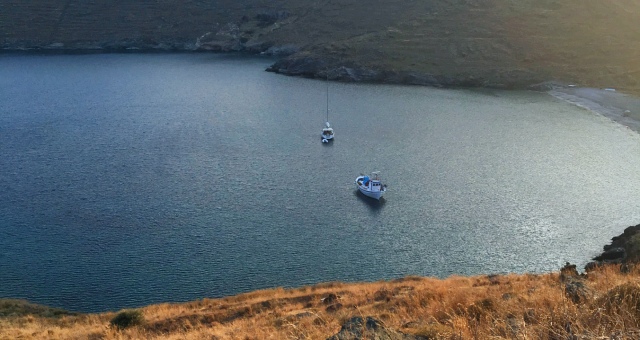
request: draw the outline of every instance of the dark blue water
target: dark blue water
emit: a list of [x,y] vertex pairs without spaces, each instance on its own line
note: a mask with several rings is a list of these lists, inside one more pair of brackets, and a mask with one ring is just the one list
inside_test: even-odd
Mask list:
[[[640,219],[640,135],[603,117],[540,93],[449,90],[414,87],[330,83],[330,120],[337,134],[334,142],[326,146],[319,141],[325,117],[326,82],[264,73],[271,60],[206,54],[40,56],[0,55],[0,297],[19,298],[76,311],[105,311],[162,302],[176,302],[228,295],[266,287],[303,285],[333,280],[352,281],[389,279],[410,275],[445,277],[454,274],[545,272],[559,269],[566,260],[583,266],[609,239]],[[358,195],[352,182],[358,174],[379,170],[390,189],[380,204]]]

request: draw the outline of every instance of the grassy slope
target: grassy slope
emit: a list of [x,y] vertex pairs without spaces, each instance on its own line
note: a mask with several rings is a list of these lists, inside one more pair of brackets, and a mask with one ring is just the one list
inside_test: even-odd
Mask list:
[[409,69],[439,74],[467,74],[489,79],[501,79],[506,82],[516,81],[521,77],[534,80],[560,79],[590,86],[627,88],[637,92],[640,66],[640,26],[635,24],[640,18],[640,6],[639,2],[620,0],[608,2],[586,1],[520,1],[495,0],[491,1],[439,1],[440,7],[431,8],[428,2],[411,2],[406,11],[407,15],[392,24],[377,30],[375,34],[349,38],[351,48],[345,54],[364,63],[380,63],[394,69],[405,70]]
[[256,14],[280,10],[288,11],[289,17],[267,27],[250,29],[253,40],[283,45],[289,43],[301,46],[304,52],[323,57],[327,56],[373,68],[415,71],[440,75],[486,79],[494,83],[517,83],[556,79],[586,86],[615,87],[640,94],[640,3],[634,0],[601,1],[597,0],[385,0],[360,1],[352,0],[272,0],[210,1],[202,0],[139,2],[135,1],[75,0],[5,0],[0,5],[0,41],[7,45],[25,41],[43,44],[58,42],[71,46],[97,40],[191,43],[207,32],[216,32],[229,23],[241,23],[242,15],[253,19]]
[[[617,333],[616,339],[633,339],[640,336],[640,272],[637,268],[626,274],[621,274],[617,266],[609,266],[590,273],[586,279],[575,278],[563,281],[561,274],[452,277],[445,280],[413,277],[388,282],[362,283],[329,283],[289,290],[279,289],[259,291],[221,299],[205,299],[188,303],[152,305],[141,309],[146,320],[144,324],[119,331],[108,325],[116,313],[106,313],[53,318],[36,315],[0,317],[0,339],[24,338],[29,339],[318,339],[326,338],[338,332],[342,323],[353,316],[372,316],[382,321],[387,327],[407,333],[442,339],[498,339],[502,338],[537,339],[569,339],[573,335],[586,339],[608,339]],[[579,288],[581,300],[575,302],[564,292],[571,285]]]

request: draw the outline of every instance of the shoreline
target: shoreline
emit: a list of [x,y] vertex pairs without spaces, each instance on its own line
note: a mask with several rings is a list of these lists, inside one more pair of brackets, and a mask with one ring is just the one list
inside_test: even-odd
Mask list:
[[549,95],[608,118],[636,132],[640,133],[640,98],[625,93],[619,92],[612,88],[606,88],[602,89],[598,88],[580,87],[569,85],[558,85],[547,91]]
[[[555,97],[598,114],[606,117],[628,127],[636,132],[640,132],[640,99],[611,89],[584,88],[568,85],[555,85],[546,92]],[[140,52],[130,52],[134,54]],[[205,52],[195,52],[199,54]]]
[[[488,277],[511,276],[517,277],[538,276],[561,274],[569,269],[577,275],[584,276],[601,267],[609,265],[617,265],[622,273],[628,272],[631,267],[640,263],[640,224],[626,227],[619,235],[612,237],[611,242],[602,247],[602,251],[587,263],[580,274],[575,266],[567,262],[564,267],[547,273],[540,273],[536,274],[526,273],[519,274],[513,273],[490,273],[474,275],[453,275],[446,278],[439,278],[410,275],[402,278],[365,282],[343,282],[339,281],[319,282],[314,284],[288,288],[276,287],[262,289],[220,297],[202,297],[202,299],[224,300],[233,299],[244,296],[256,295],[266,291],[300,291],[313,290],[336,286],[372,286],[382,283],[386,283],[427,280],[435,282],[445,282],[451,279],[471,279],[484,276]],[[50,317],[85,315],[110,314],[116,311],[110,310],[95,312],[82,312],[66,310],[59,307],[38,304],[22,298],[0,297],[0,322],[4,316],[19,316],[25,313],[41,314]],[[146,308],[168,304],[175,305],[185,305],[195,303],[200,300],[194,300],[185,302],[160,302],[128,309]],[[5,312],[10,309],[12,313]]]
[[618,91],[614,88],[605,88],[583,87],[579,85],[570,85],[555,81],[536,82],[532,78],[530,82],[519,80],[517,85],[492,84],[482,80],[462,75],[452,76],[444,74],[428,74],[408,71],[400,72],[394,70],[362,68],[357,65],[337,64],[335,60],[324,57],[290,58],[290,54],[269,53],[265,50],[251,51],[244,50],[234,51],[214,51],[202,49],[143,48],[54,48],[41,47],[37,48],[0,48],[0,55],[72,55],[95,54],[155,54],[172,53],[195,54],[209,53],[220,54],[235,54],[274,58],[277,58],[265,71],[287,76],[324,79],[342,82],[367,83],[398,85],[408,85],[458,89],[473,88],[512,90],[530,90],[544,92],[554,97],[608,118],[640,134],[640,98],[632,94]]

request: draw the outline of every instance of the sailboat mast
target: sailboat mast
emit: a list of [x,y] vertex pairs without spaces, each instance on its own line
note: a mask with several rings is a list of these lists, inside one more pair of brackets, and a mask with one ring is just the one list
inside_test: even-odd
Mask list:
[[328,74],[327,73],[326,86],[326,102],[327,100],[326,107],[326,116],[327,116],[326,120],[328,123],[328,117],[329,109],[328,104],[329,106],[329,94],[328,90],[329,90],[328,78]]

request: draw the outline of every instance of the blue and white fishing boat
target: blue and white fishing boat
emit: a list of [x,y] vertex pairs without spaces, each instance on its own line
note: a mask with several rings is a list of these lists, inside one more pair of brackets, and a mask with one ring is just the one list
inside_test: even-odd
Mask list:
[[355,182],[356,186],[362,194],[375,199],[379,200],[386,192],[387,188],[386,184],[382,183],[378,172],[372,172],[371,176],[361,175],[356,178]]

